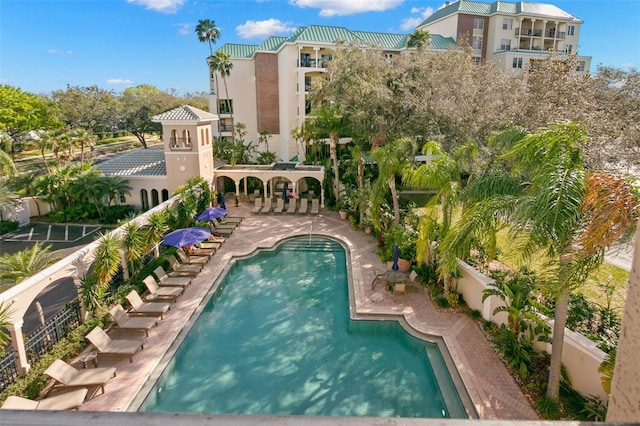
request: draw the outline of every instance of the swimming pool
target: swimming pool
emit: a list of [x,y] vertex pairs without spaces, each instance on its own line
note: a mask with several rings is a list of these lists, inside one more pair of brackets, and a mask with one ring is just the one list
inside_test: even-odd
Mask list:
[[390,417],[467,417],[437,345],[419,340],[409,335],[394,321],[350,321],[346,253],[342,245],[330,239],[295,238],[285,241],[272,251],[263,251],[250,258],[237,260],[227,273],[138,410],[146,412],[171,412]]

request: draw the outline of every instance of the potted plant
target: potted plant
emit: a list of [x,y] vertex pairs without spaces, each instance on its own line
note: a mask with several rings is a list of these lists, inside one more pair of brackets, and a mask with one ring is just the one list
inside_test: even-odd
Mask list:
[[367,216],[365,216],[362,221],[361,224],[362,227],[365,232],[365,233],[370,234],[372,231],[373,226],[373,222],[371,218]]
[[338,204],[339,213],[341,219],[347,219],[349,211],[351,211],[351,204],[349,199],[347,196],[343,195]]
[[399,270],[403,272],[408,272],[412,261],[416,255],[416,235],[410,233],[402,226],[395,226],[384,235],[384,257],[387,258],[382,260],[388,261],[393,259],[393,252],[394,246],[398,245],[399,257],[398,262]]

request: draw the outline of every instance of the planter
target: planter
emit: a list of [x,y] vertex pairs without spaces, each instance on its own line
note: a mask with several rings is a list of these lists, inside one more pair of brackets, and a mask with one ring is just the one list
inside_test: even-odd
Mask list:
[[371,227],[365,227],[364,229],[365,233],[370,234],[371,234],[372,231]]
[[348,217],[348,212],[346,211],[340,211],[339,214],[341,219],[346,220]]
[[409,271],[411,266],[411,262],[408,260],[404,260],[406,259],[399,258],[398,261],[398,267],[400,272],[407,272]]

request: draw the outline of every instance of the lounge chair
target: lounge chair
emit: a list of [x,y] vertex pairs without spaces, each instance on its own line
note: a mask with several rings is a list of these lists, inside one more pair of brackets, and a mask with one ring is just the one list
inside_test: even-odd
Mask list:
[[85,338],[96,348],[99,354],[123,355],[128,356],[131,364],[134,354],[143,348],[143,343],[142,339],[112,339],[103,329],[98,326],[96,326]]
[[177,258],[173,255],[169,255],[166,260],[168,260],[172,270],[168,272],[168,276],[174,276],[178,277],[183,276],[195,277],[202,269],[202,265],[196,265],[180,264]]
[[215,221],[211,221],[211,223],[210,228],[213,235],[218,234],[221,236],[226,237],[230,237],[233,232],[234,228],[223,227],[213,222]]
[[152,276],[149,276],[143,280],[145,285],[153,297],[157,298],[161,300],[171,300],[175,301],[184,291],[184,289],[179,287],[160,287]]
[[244,216],[231,216],[227,215],[219,219],[222,224],[239,224],[244,220]]
[[236,223],[228,223],[224,224],[220,221],[216,219],[215,219],[211,221],[215,229],[226,229],[235,230],[235,228],[239,225]]
[[115,304],[109,311],[119,328],[129,330],[141,330],[145,332],[145,336],[148,336],[149,331],[152,327],[156,326],[159,319],[159,317],[133,317],[129,316],[120,304]]
[[260,198],[256,198],[255,200],[255,204],[251,211],[251,214],[259,214],[262,208],[262,199]]
[[187,277],[170,277],[166,272],[162,266],[158,266],[153,272],[156,276],[158,285],[161,287],[166,286],[184,287],[191,284],[191,278]]
[[264,205],[260,211],[260,214],[267,214],[271,212],[272,206],[272,202],[271,198],[266,198],[265,201]]
[[291,198],[289,202],[288,207],[286,211],[288,213],[295,213],[296,211],[297,203],[296,199]]
[[162,320],[164,315],[170,308],[170,302],[147,302],[143,301],[139,294],[138,294],[136,290],[132,290],[126,297],[130,304],[132,308],[132,312],[139,315],[148,315],[157,317],[159,315]]
[[214,255],[220,248],[222,243],[216,242],[205,241],[203,242],[198,244],[198,248],[213,250],[214,250]]
[[88,392],[88,388],[80,388],[72,391],[45,398],[37,401],[13,395],[9,396],[5,401],[1,408],[2,409],[40,411],[63,410],[69,410],[78,409],[82,404]]
[[206,256],[193,256],[187,255],[183,250],[179,249],[176,252],[176,253],[181,263],[191,265],[203,265],[207,263],[210,257]]
[[298,210],[298,213],[302,214],[306,214],[308,209],[308,199],[306,198],[302,198],[300,201],[300,206]]
[[282,198],[278,198],[276,202],[276,206],[274,207],[273,212],[274,213],[278,214],[283,212],[284,208],[284,201]]
[[319,200],[316,198],[315,198],[311,200],[311,208],[310,213],[313,214],[318,214],[319,212]]
[[96,386],[101,388],[104,394],[106,384],[110,379],[116,375],[116,367],[107,367],[79,370],[68,364],[62,360],[56,359],[43,373],[54,380],[54,387],[68,388],[75,387],[91,387]]

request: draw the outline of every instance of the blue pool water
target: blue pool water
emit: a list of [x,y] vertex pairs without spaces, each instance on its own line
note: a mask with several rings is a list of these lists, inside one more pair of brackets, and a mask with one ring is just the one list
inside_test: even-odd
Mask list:
[[330,239],[305,239],[286,240],[273,251],[263,251],[248,259],[238,260],[231,268],[139,409],[144,412],[221,413],[291,415],[400,417],[466,417],[466,413],[456,392],[437,345],[419,340],[409,335],[394,321],[350,321],[349,314],[346,256],[344,248]]

